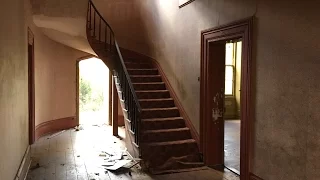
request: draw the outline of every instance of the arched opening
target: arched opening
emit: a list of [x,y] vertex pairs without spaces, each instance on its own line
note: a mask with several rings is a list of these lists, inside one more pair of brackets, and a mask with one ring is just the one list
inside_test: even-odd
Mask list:
[[78,68],[78,102],[78,106],[79,124],[82,126],[101,126],[108,123],[109,115],[109,98],[109,71],[108,67],[104,64],[102,60],[92,57],[79,61]]

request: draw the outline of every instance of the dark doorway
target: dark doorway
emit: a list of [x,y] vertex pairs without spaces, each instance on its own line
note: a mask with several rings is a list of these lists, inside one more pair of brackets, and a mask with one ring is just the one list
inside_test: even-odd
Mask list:
[[250,135],[252,131],[250,113],[253,109],[250,105],[250,100],[251,96],[250,92],[251,82],[251,51],[252,29],[252,18],[213,29],[206,30],[201,33],[201,69],[200,120],[200,146],[203,153],[203,158],[206,165],[213,167],[225,167],[224,138],[225,136],[225,118],[226,110],[225,103],[226,95],[225,86],[227,86],[225,72],[227,71],[226,64],[226,43],[241,39],[242,43],[241,58],[241,89],[240,93],[241,103],[240,101],[241,110],[239,117],[241,125],[240,130],[240,179],[245,180],[249,178],[249,164],[251,144],[250,139]]
[[29,143],[30,145],[34,143],[35,139],[35,86],[34,67],[34,36],[31,30],[28,27],[28,107],[29,107],[28,111],[29,125]]

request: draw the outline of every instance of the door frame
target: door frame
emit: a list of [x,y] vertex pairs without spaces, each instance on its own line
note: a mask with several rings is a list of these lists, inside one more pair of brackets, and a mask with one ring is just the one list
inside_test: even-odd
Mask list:
[[[27,33],[27,39],[28,45],[27,49],[28,57],[28,110],[29,130],[29,145],[33,144],[35,141],[35,86],[34,59],[35,59],[34,54],[34,35],[30,28],[28,26]],[[30,58],[30,53],[29,48],[31,45],[31,54],[32,58]]]
[[209,69],[208,70],[209,55],[209,44],[214,42],[231,40],[241,38],[242,40],[242,49],[241,72],[241,112],[240,116],[241,122],[240,153],[240,179],[245,180],[249,179],[250,165],[250,161],[252,149],[252,134],[253,130],[252,123],[253,125],[252,113],[253,111],[251,90],[252,78],[252,55],[253,21],[254,17],[251,17],[246,19],[222,26],[205,30],[201,32],[201,67],[200,90],[200,149],[203,154],[204,161],[206,164],[206,157],[209,152],[206,151],[205,142],[208,142],[206,136],[207,132],[206,129],[209,117],[206,116],[211,110],[207,108],[206,99],[209,92],[208,89],[208,75]]

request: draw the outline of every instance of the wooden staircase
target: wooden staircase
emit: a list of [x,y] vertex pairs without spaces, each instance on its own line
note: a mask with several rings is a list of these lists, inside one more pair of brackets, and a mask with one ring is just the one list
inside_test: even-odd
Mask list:
[[131,59],[125,59],[126,68],[127,68],[141,107],[142,108],[141,117],[141,141],[140,145],[141,151],[141,156],[145,161],[151,172],[156,174],[170,172],[177,172],[185,170],[190,170],[204,166],[200,158],[198,147],[196,141],[192,138],[190,130],[186,125],[184,119],[180,115],[179,109],[175,104],[174,100],[170,95],[170,93],[157,68],[152,62]]
[[102,59],[113,73],[113,74],[126,121],[126,129],[130,136],[130,141],[138,150],[139,154],[147,168],[154,174],[167,173],[196,170],[204,166],[201,160],[199,151],[196,140],[192,136],[190,129],[186,126],[185,121],[180,112],[181,110],[176,105],[176,100],[171,94],[170,89],[159,72],[158,67],[151,61],[143,59],[138,56],[132,57],[122,54],[114,36],[114,32],[97,10],[91,0],[89,0],[87,20],[87,36],[89,43],[100,59]]

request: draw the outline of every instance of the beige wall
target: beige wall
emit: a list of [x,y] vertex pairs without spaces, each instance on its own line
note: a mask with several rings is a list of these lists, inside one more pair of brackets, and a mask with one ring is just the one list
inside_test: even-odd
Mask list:
[[19,0],[3,1],[0,7],[0,17],[1,21],[0,34],[0,107],[0,147],[1,151],[0,156],[0,179],[10,180],[14,179],[24,154],[28,145],[28,70],[27,47],[27,27],[30,27],[35,35],[35,40],[36,96],[36,124],[56,118],[71,116],[75,116],[75,91],[76,69],[76,59],[87,54],[67,47],[57,43],[49,39],[40,32],[34,25],[31,19],[31,13],[29,1]]
[[252,90],[254,98],[253,107],[255,108],[254,117],[255,126],[254,141],[253,172],[266,180],[283,179],[297,180],[304,179],[317,179],[320,175],[320,140],[320,120],[320,93],[319,88],[320,61],[319,57],[320,51],[320,27],[317,1],[307,1],[289,0],[281,1],[245,0],[241,1],[233,0],[197,0],[182,8],[178,9],[178,0],[136,0],[126,4],[124,0],[117,1],[105,0],[93,0],[97,2],[103,2],[107,4],[101,7],[104,15],[114,28],[121,46],[144,53],[155,58],[159,61],[195,126],[199,131],[199,114],[200,84],[197,79],[200,75],[200,34],[202,30],[218,26],[251,16],[255,16],[253,58],[254,62],[253,67],[254,72]]
[[6,179],[10,180],[14,178],[16,174],[23,156],[28,146],[28,93],[27,64],[27,40],[24,15],[24,5],[23,0],[12,0],[1,2],[0,11],[0,19],[1,23],[0,30],[0,106],[0,173],[0,179]]
[[26,8],[28,12],[28,24],[35,36],[35,122],[36,126],[46,121],[68,117],[72,116],[76,116],[76,61],[81,57],[87,56],[88,54],[77,50],[56,42],[50,39],[42,33],[42,29],[38,28],[33,22],[31,14],[31,7],[28,3],[29,8]]

